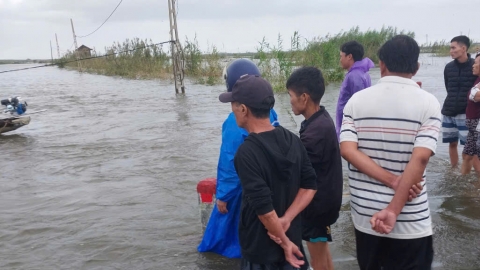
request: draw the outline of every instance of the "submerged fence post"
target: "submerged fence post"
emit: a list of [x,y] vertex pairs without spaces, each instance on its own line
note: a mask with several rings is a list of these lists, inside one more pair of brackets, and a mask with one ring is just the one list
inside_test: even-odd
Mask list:
[[61,58],[60,54],[60,50],[58,40],[56,32],[55,34],[57,49],[58,60],[59,59]]
[[181,47],[180,42],[178,38],[178,33],[176,17],[177,13],[175,5],[175,0],[168,0],[169,14],[170,25],[171,47],[171,52],[172,66],[174,77],[176,94],[180,93],[185,94],[184,77],[184,62],[183,51]]

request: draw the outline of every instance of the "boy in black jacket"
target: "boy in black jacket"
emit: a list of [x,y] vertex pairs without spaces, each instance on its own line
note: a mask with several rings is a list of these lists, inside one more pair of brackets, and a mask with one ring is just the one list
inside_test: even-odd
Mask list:
[[293,72],[287,81],[286,86],[289,93],[292,110],[295,115],[303,115],[306,119],[301,123],[300,136],[301,140],[307,151],[310,160],[317,176],[317,192],[312,201],[305,209],[302,214],[303,240],[307,241],[307,245],[311,258],[312,269],[333,269],[333,264],[328,245],[332,240],[330,226],[335,223],[339,215],[342,200],[343,182],[341,156],[334,123],[328,112],[319,103],[325,91],[324,79],[320,70],[314,67],[302,67]]
[[[299,248],[302,244],[302,238],[301,221],[298,215],[311,201],[316,191],[316,176],[310,162],[306,151],[299,138],[281,126],[273,127],[270,122],[269,117],[270,110],[274,105],[275,101],[271,85],[261,77],[253,75],[247,75],[240,78],[233,87],[233,91],[221,94],[219,98],[222,103],[231,102],[232,109],[239,127],[245,128],[250,134],[239,148],[234,159],[235,167],[240,179],[242,187],[242,201],[239,230],[239,237],[242,250],[242,270],[271,269],[291,270],[300,268],[304,264],[303,255]],[[279,244],[270,239],[268,232],[278,238]]]

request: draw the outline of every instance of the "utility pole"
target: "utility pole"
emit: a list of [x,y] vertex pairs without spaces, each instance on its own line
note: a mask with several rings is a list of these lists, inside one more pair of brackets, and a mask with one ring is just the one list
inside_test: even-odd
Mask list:
[[171,44],[172,64],[174,76],[175,84],[175,88],[176,94],[180,93],[185,94],[184,77],[184,57],[182,48],[178,37],[178,33],[176,17],[177,11],[176,13],[176,8],[175,4],[176,0],[168,0],[169,14],[170,28]]
[[57,34],[55,34],[56,41],[57,47],[58,60],[59,58],[60,60],[60,50],[58,41]]
[[75,57],[77,61],[78,67],[80,72],[82,71],[81,64],[79,60],[78,50],[77,52],[78,47],[76,37],[72,19],[69,20],[71,20],[71,24],[74,41],[75,51]]
[[50,41],[51,55],[51,62],[53,65],[53,52],[51,40]]

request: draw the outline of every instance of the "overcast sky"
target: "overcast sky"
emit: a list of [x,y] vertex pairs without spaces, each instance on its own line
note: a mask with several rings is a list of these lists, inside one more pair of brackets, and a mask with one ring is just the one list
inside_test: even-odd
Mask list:
[[[254,51],[264,36],[273,44],[280,33],[284,37],[286,45],[295,30],[303,37],[309,39],[329,33],[335,33],[358,25],[362,31],[371,28],[379,29],[384,25],[415,32],[418,43],[425,43],[427,34],[429,40],[449,40],[454,36],[461,34],[470,34],[471,39],[480,40],[480,13],[478,9],[478,0],[466,0],[454,2],[447,0],[310,0],[178,0],[178,28],[182,43],[188,36],[190,40],[196,35],[202,50],[206,50],[213,43],[220,51],[235,52]],[[50,58],[50,40],[54,47],[54,58],[57,54],[55,36],[57,32],[61,52],[68,50],[73,42],[70,21],[72,17],[77,36],[85,35],[91,32],[100,25],[117,5],[120,0],[0,0],[0,59]],[[98,32],[86,38],[78,39],[78,45],[84,44],[103,52],[105,46],[110,46],[113,42],[135,37],[152,39],[154,43],[169,40],[168,0],[124,0],[112,17]]]

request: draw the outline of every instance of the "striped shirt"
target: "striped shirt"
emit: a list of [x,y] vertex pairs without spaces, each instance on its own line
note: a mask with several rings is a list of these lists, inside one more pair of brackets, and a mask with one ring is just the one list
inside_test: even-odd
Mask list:
[[[387,76],[380,79],[378,84],[357,93],[350,99],[345,108],[340,137],[341,142],[350,141],[358,143],[358,149],[369,157],[382,168],[396,175],[402,174],[411,157],[414,147],[425,147],[435,153],[436,146],[441,126],[441,111],[439,102],[433,95],[421,89],[413,80],[394,76]],[[385,208],[390,202],[394,195],[394,190],[380,182],[364,174],[349,164],[349,184],[351,196],[351,208],[352,218],[356,229],[362,232],[374,235],[399,239],[414,239],[432,235],[432,230],[425,175],[421,183],[424,187],[421,194],[411,202],[407,202],[397,219],[397,223],[391,233],[387,235],[378,234],[371,229],[370,220],[373,214]]]

